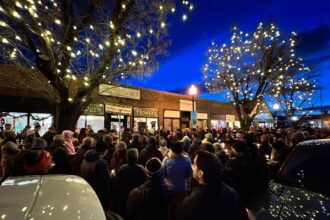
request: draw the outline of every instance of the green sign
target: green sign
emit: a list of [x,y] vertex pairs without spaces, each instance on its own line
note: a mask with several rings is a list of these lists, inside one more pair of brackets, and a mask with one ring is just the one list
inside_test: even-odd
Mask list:
[[98,116],[104,115],[104,105],[102,104],[90,104],[85,110],[83,114],[88,115],[100,115]]

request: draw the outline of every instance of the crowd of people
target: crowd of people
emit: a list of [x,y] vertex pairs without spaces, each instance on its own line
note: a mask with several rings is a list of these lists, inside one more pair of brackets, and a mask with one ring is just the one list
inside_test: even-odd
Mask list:
[[134,132],[126,128],[120,131],[103,129],[96,132],[89,126],[80,129],[79,134],[69,130],[58,133],[52,126],[43,136],[39,135],[40,125],[36,125],[32,131],[28,125],[20,134],[16,134],[8,123],[0,134],[1,155],[0,153],[1,166],[0,173],[3,179],[12,176],[40,174],[70,174],[77,175],[85,179],[94,189],[105,211],[116,213],[124,219],[140,220],[145,219],[248,219],[245,208],[249,206],[249,200],[257,193],[266,188],[268,182],[274,175],[284,161],[289,152],[300,142],[310,139],[329,138],[330,134],[329,129],[315,129],[311,128],[291,129],[257,129],[251,128],[249,132],[244,132],[237,128],[202,129],[184,130],[178,129],[174,131],[160,129],[155,132],[145,131],[140,133]]

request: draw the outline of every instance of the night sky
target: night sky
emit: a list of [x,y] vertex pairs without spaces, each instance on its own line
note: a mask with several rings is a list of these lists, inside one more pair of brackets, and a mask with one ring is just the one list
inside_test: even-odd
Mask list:
[[[260,22],[266,23],[273,22],[278,25],[282,34],[288,34],[292,31],[296,31],[299,37],[297,50],[299,56],[303,58],[306,64],[312,65],[321,75],[320,82],[324,85],[330,83],[330,1],[326,0],[233,0],[229,1],[211,0],[194,0],[195,8],[189,16],[186,22],[180,21],[180,13],[170,18],[169,36],[172,40],[172,44],[168,51],[168,56],[160,59],[160,67],[148,78],[131,80],[125,84],[153,89],[187,94],[187,89],[193,82],[199,85],[203,84],[201,71],[203,63],[207,60],[205,53],[210,45],[212,40],[219,43],[227,43],[230,36],[230,28],[235,25],[245,32],[252,32]],[[229,101],[217,94],[211,94],[201,88],[199,97],[203,98],[227,101]],[[323,91],[323,105],[330,105],[330,84]],[[320,104],[319,90],[314,99],[316,105]]]

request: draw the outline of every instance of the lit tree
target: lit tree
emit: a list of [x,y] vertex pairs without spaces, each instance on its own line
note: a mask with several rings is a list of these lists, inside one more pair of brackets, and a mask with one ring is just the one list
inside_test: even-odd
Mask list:
[[[0,40],[1,46],[0,55],[2,63],[12,63],[32,68],[45,77],[56,92],[52,98],[56,100],[57,106],[55,120],[58,130],[73,129],[78,118],[97,93],[98,86],[102,83],[113,81],[118,79],[122,80],[150,73],[157,65],[157,57],[163,55],[168,44],[166,19],[169,13],[175,13],[175,0],[90,0],[86,1],[70,0],[0,0]],[[183,1],[179,4],[188,11],[193,9],[193,5],[188,1]],[[188,15],[183,14],[181,19],[186,20]]]
[[[297,69],[292,69],[288,71],[280,78],[275,82],[275,86],[278,89],[272,88],[270,94],[273,98],[274,102],[278,103],[282,111],[289,120],[295,115],[299,114],[299,120],[295,121],[296,122],[291,124],[294,126],[297,124],[307,116],[310,112],[310,110],[304,111],[303,107],[313,106],[311,102],[316,90],[316,80],[319,74],[312,71],[308,67]],[[298,60],[302,63],[302,58]]]
[[284,40],[280,33],[278,28],[273,24],[267,25],[260,23],[257,28],[252,34],[246,33],[246,34],[234,27],[232,31],[232,36],[229,44],[218,45],[213,42],[207,52],[208,58],[208,62],[204,65],[203,69],[205,85],[210,91],[227,91],[228,98],[232,100],[242,128],[248,130],[253,120],[258,113],[263,102],[265,94],[272,92],[279,93],[282,87],[278,86],[287,78],[283,77],[288,73],[290,73],[291,78],[302,71],[306,71],[308,67],[304,66],[301,59],[295,55],[295,38],[296,34],[292,32],[289,38]]

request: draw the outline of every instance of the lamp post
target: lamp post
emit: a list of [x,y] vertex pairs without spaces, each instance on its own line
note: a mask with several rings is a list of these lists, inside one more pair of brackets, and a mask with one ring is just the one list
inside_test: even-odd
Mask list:
[[279,108],[280,107],[278,103],[276,103],[273,105],[273,109],[276,111],[274,112],[275,126],[274,126],[276,130],[277,127],[278,120],[277,116],[277,112]]
[[195,107],[195,103],[194,99],[196,94],[197,94],[197,89],[195,85],[193,83],[189,89],[189,93],[192,97],[192,111],[191,115],[193,124],[193,128],[196,128],[197,112],[196,114]]

